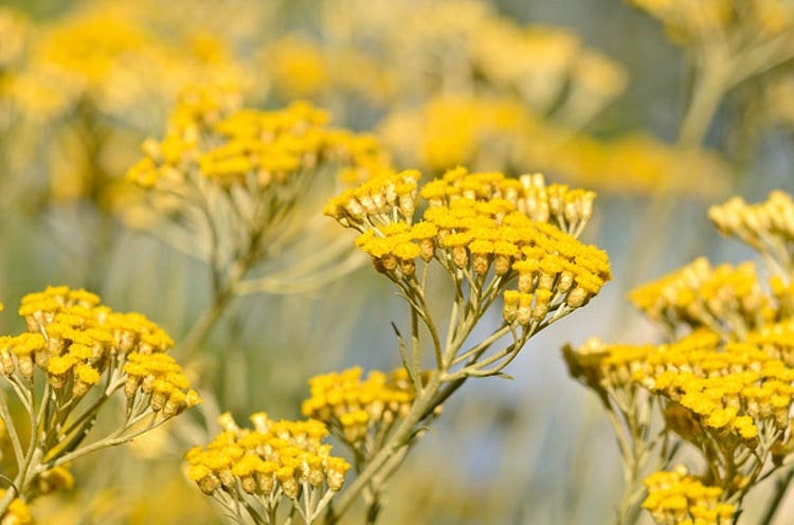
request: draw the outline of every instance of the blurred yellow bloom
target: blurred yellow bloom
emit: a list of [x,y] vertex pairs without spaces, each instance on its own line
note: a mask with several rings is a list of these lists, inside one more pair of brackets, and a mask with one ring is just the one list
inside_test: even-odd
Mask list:
[[672,471],[661,471],[648,476],[643,482],[648,490],[648,495],[641,506],[648,510],[656,523],[662,525],[673,523],[681,524],[686,523],[705,525],[729,525],[733,522],[736,506],[721,502],[723,491],[720,487],[706,486],[701,479],[690,475],[686,467],[680,466]]

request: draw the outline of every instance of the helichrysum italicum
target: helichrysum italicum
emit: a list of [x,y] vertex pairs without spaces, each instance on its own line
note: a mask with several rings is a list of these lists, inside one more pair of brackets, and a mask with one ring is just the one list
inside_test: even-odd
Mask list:
[[[773,275],[767,286],[760,278],[753,262],[712,267],[704,257],[630,293],[630,299],[644,314],[667,330],[667,343],[660,345],[605,344],[594,338],[577,348],[566,347],[563,352],[572,375],[598,394],[615,427],[623,459],[627,486],[620,512],[624,520],[635,514],[641,489],[636,488],[640,474],[653,457],[658,467],[668,468],[684,440],[695,447],[703,461],[703,479],[708,481],[715,506],[718,502],[725,513],[716,512],[714,504],[689,513],[686,497],[662,491],[658,484],[646,484],[650,493],[644,504],[658,523],[680,523],[687,519],[705,523],[730,523],[747,493],[763,480],[783,470],[777,490],[763,519],[770,521],[791,478],[787,465],[792,456],[791,410],[794,403],[794,363],[791,254],[794,246],[788,219],[794,215],[791,197],[774,191],[766,202],[750,206],[738,197],[710,209],[710,216],[722,233],[737,237],[763,254]],[[667,479],[672,473],[659,473],[654,479]],[[661,429],[653,422],[663,420]],[[685,482],[680,475],[674,483]]]
[[[319,517],[333,495],[342,488],[345,475],[350,466],[344,459],[331,455],[331,446],[322,442],[329,432],[324,424],[316,420],[294,421],[273,421],[263,412],[250,416],[254,429],[240,429],[228,413],[221,416],[219,421],[223,429],[207,447],[196,447],[187,452],[188,477],[237,521],[273,524],[283,515],[299,515],[305,524],[312,523]],[[287,500],[290,511],[283,510],[279,515],[279,507]]]
[[765,292],[752,262],[746,262],[734,267],[725,263],[713,269],[705,258],[699,258],[693,262],[658,280],[637,288],[630,293],[630,300],[649,318],[671,330],[685,326],[693,328],[705,326],[728,337],[732,334],[740,336],[775,319],[775,306]]
[[[464,168],[457,168],[418,189],[419,172],[385,173],[331,200],[324,211],[343,225],[362,232],[355,243],[371,257],[376,268],[395,282],[410,289],[421,286],[416,271],[417,262],[437,262],[448,271],[462,291],[465,282],[471,285],[468,292],[471,308],[488,307],[500,292],[505,300],[503,314],[506,324],[535,331],[550,313],[556,319],[587,303],[611,276],[607,256],[602,250],[581,243],[575,238],[592,215],[594,193],[558,185],[547,186],[540,175],[510,179],[499,173],[468,173]],[[416,208],[422,210],[421,220],[415,217]],[[418,206],[418,197],[428,204]],[[515,280],[515,289],[508,285]]]
[[700,478],[689,475],[687,467],[680,466],[673,470],[657,472],[647,477],[643,482],[648,490],[648,495],[641,506],[649,511],[657,525],[728,525],[733,523],[736,509],[734,505],[721,502],[720,497],[724,491],[719,487],[705,485]]
[[[94,450],[123,443],[167,421],[201,401],[176,362],[166,353],[174,343],[161,328],[138,313],[118,313],[101,304],[98,296],[84,290],[73,290],[61,285],[24,296],[19,311],[29,330],[16,336],[0,336],[0,376],[14,394],[35,432],[33,437],[27,438],[17,430],[7,401],[0,402],[0,413],[13,449],[17,471],[6,474],[14,483],[0,501],[0,513],[13,512],[14,498],[28,501],[46,492],[72,484],[71,475],[64,467],[73,460]],[[85,442],[106,402],[118,391],[124,391],[126,407],[116,429],[106,436]]]
[[[283,293],[319,285],[358,265],[358,259],[350,257],[351,250],[336,249],[312,218],[316,210],[310,203],[330,187],[364,180],[389,166],[389,159],[372,136],[329,127],[327,113],[305,102],[296,102],[285,108],[274,110],[238,109],[239,98],[235,92],[212,85],[185,91],[171,116],[169,125],[163,140],[148,139],[143,146],[145,156],[128,171],[128,179],[145,190],[146,200],[129,219],[160,234],[169,242],[206,262],[209,266],[212,303],[198,319],[180,349],[189,354],[198,346],[230,301],[237,296],[261,292]],[[312,239],[327,250],[325,260],[315,250],[312,254],[331,263],[319,271],[310,261],[296,261],[277,273],[262,268],[280,256],[282,261],[290,257],[298,244],[307,245]]]
[[[359,368],[317,377],[311,380],[311,397],[304,404],[304,413],[327,421],[334,433],[353,450],[359,475],[331,510],[329,520],[336,522],[362,490],[371,521],[377,516],[386,480],[396,470],[413,442],[423,433],[424,425],[440,413],[441,405],[470,377],[500,376],[531,336],[590,301],[611,277],[606,253],[575,238],[592,215],[595,193],[556,184],[547,185],[542,175],[524,175],[515,179],[496,172],[470,173],[460,166],[420,187],[421,174],[415,170],[396,172],[387,170],[330,200],[324,212],[346,227],[360,232],[354,243],[371,258],[375,269],[393,282],[410,308],[410,334],[404,334],[394,325],[403,366],[401,374],[390,379],[377,371],[362,381]],[[503,298],[499,325],[479,341],[469,338],[485,314]],[[454,291],[451,297],[435,292],[428,282],[438,278],[450,280]],[[440,304],[449,310],[448,326],[438,324],[434,312]],[[439,273],[430,273],[431,265],[443,270]]]
[[721,233],[734,237],[751,246],[763,255],[775,273],[791,277],[794,273],[794,202],[789,194],[781,191],[773,191],[767,200],[761,203],[752,205],[747,203],[740,197],[735,197],[721,205],[710,208],[709,216]]
[[386,436],[393,425],[408,412],[415,395],[414,390],[404,369],[400,368],[389,374],[377,371],[370,372],[366,379],[362,379],[363,369],[356,367],[338,373],[334,372],[313,377],[309,382],[311,396],[302,403],[302,411],[305,416],[324,422],[335,436],[365,458],[379,449],[379,441]]

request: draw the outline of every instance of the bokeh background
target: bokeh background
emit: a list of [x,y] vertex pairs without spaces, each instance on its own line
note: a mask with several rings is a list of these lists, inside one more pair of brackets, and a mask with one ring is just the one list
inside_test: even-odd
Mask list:
[[[275,108],[303,98],[331,111],[334,124],[373,133],[402,168],[418,167],[428,178],[458,164],[512,174],[544,172],[548,179],[598,191],[596,214],[583,238],[609,252],[615,280],[588,306],[533,339],[508,370],[515,380],[489,379],[465,385],[392,482],[381,523],[601,524],[610,522],[621,488],[619,460],[609,427],[593,396],[568,377],[559,348],[596,335],[606,340],[635,343],[658,340],[658,336],[625,301],[628,290],[705,254],[714,263],[751,259],[750,250],[721,239],[707,219],[707,207],[739,194],[749,202],[763,200],[773,188],[794,192],[792,129],[794,122],[794,5],[784,0],[670,2],[603,0],[424,0],[142,0],[138,2],[19,0],[0,2],[0,297],[9,308],[0,319],[4,334],[21,328],[10,307],[24,294],[54,283],[89,288],[118,310],[138,310],[157,322],[178,341],[205,307],[210,293],[206,266],[171,241],[141,209],[140,196],[123,181],[126,170],[140,157],[140,142],[147,137],[161,138],[168,113],[181,90],[194,85],[222,84],[239,91],[248,106]],[[240,418],[260,409],[277,418],[298,417],[309,376],[351,366],[391,369],[400,363],[390,322],[406,315],[387,284],[366,264],[337,281],[301,293],[253,295],[235,300],[212,330],[191,368],[213,398],[193,423],[212,431],[212,411],[228,410]],[[217,523],[221,521],[183,474],[179,463],[191,430],[179,427],[75,466],[77,489],[34,506],[42,523]],[[758,64],[742,52],[766,39],[777,44]],[[731,38],[727,48],[714,47],[714,28]],[[794,517],[794,500],[779,513],[778,524]],[[730,14],[709,11],[719,4]],[[319,207],[298,220],[319,215]]]

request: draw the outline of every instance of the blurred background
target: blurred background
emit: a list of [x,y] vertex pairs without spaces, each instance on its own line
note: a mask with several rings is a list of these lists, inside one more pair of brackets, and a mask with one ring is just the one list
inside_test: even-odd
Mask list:
[[[206,266],[169,241],[142,210],[141,195],[123,179],[146,137],[162,138],[168,113],[182,90],[193,85],[221,84],[240,92],[246,105],[274,109],[303,98],[331,111],[333,124],[374,134],[399,168],[418,168],[429,178],[457,165],[512,174],[544,172],[549,180],[598,191],[595,216],[583,238],[609,252],[615,278],[592,303],[533,339],[508,370],[515,380],[488,379],[465,385],[392,482],[380,523],[602,524],[610,522],[621,488],[620,463],[610,428],[594,397],[569,378],[559,348],[594,335],[609,341],[652,342],[661,337],[627,305],[626,292],[704,254],[714,263],[751,259],[751,250],[719,238],[705,211],[735,194],[756,202],[775,189],[794,191],[792,131],[794,124],[794,3],[784,0],[559,0],[555,2],[524,0],[171,0],[109,1],[7,0],[0,3],[0,296],[7,308],[0,321],[5,334],[23,329],[12,308],[23,294],[60,283],[92,290],[116,310],[138,310],[161,325],[178,341],[205,308],[211,290]],[[336,282],[298,294],[258,294],[235,300],[216,324],[190,366],[213,399],[194,425],[211,427],[212,410],[229,410],[242,421],[248,413],[264,409],[274,418],[297,418],[309,376],[352,366],[391,369],[400,362],[390,322],[404,320],[405,312],[389,285],[366,264]],[[76,466],[76,491],[39,501],[33,509],[43,523],[220,523],[205,500],[180,472],[186,437],[174,428]],[[779,524],[794,517],[794,500],[779,513]],[[320,213],[320,207],[294,219],[307,221]]]

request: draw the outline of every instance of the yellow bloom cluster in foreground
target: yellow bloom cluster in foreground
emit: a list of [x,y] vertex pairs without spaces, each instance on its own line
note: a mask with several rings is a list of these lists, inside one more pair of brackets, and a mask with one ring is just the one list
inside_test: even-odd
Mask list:
[[[347,191],[330,201],[324,212],[344,225],[363,232],[355,243],[371,256],[377,269],[395,280],[414,278],[417,258],[426,262],[435,259],[452,273],[462,269],[469,276],[483,279],[492,271],[505,283],[518,276],[517,290],[505,290],[504,320],[524,325],[537,324],[554,308],[572,309],[585,305],[611,277],[607,256],[603,251],[582,243],[563,229],[578,233],[592,214],[593,193],[557,185],[546,186],[540,175],[510,179],[499,173],[468,173],[464,168],[457,168],[446,173],[442,179],[430,182],[420,190],[417,186],[418,172],[389,173],[373,179],[356,189]],[[417,194],[427,202],[420,222],[414,222]]]
[[704,432],[714,432],[715,439],[729,444],[728,436],[736,437],[734,447],[742,440],[750,449],[759,445],[758,440],[768,436],[788,446],[789,413],[794,400],[794,346],[790,341],[794,338],[794,325],[791,321],[769,326],[748,335],[746,341],[721,344],[719,335],[705,330],[697,331],[674,343],[656,346],[605,345],[593,339],[575,351],[567,350],[566,356],[574,374],[600,389],[623,388],[633,383],[662,396],[668,401],[667,419],[670,426],[687,439],[705,439]]
[[48,288],[42,292],[29,294],[23,298],[19,313],[26,321],[28,332],[15,336],[0,336],[0,364],[5,377],[19,376],[31,380],[36,366],[46,373],[50,385],[57,394],[55,398],[71,405],[86,394],[91,387],[102,384],[101,388],[110,392],[123,384],[130,409],[134,407],[136,413],[148,406],[165,418],[170,418],[199,402],[198,394],[189,389],[189,383],[174,359],[165,353],[174,343],[163,330],[140,314],[134,313],[118,313],[100,304],[99,296],[83,290],[73,290],[63,286]]
[[[9,461],[3,474],[11,487],[0,496],[0,515],[2,524],[30,523],[30,517],[24,505],[45,494],[73,486],[74,480],[67,466],[78,458],[95,451],[125,443],[153,429],[200,402],[198,394],[192,389],[180,366],[167,352],[174,344],[170,337],[158,326],[139,313],[119,313],[101,304],[98,296],[85,290],[52,285],[44,290],[23,296],[19,310],[28,330],[18,335],[0,335],[0,379],[22,409],[19,419],[11,416],[11,407],[6,396],[0,397],[0,415],[4,437],[11,443]],[[101,412],[107,412],[108,402],[119,390],[124,392],[126,403],[117,417],[103,420],[112,425],[109,432],[104,425],[96,425]]]
[[[644,314],[667,329],[667,344],[658,345],[605,344],[594,337],[576,349],[568,346],[562,350],[572,376],[597,393],[606,410],[610,412],[627,470],[658,455],[656,468],[666,468],[675,458],[682,438],[698,451],[704,463],[704,477],[713,488],[713,501],[695,513],[693,505],[703,506],[685,494],[692,488],[700,495],[700,481],[687,478],[687,474],[657,473],[646,484],[651,492],[644,505],[658,523],[730,523],[747,493],[776,470],[788,465],[794,451],[791,414],[794,403],[794,297],[791,222],[794,210],[790,195],[774,191],[766,202],[750,206],[738,197],[710,210],[710,216],[722,232],[745,241],[761,253],[772,272],[768,287],[760,280],[753,262],[712,267],[704,257],[630,293],[631,300]],[[721,513],[715,502],[731,502]],[[656,421],[665,423],[655,434]]]
[[721,488],[706,485],[698,478],[690,475],[685,467],[681,466],[670,472],[663,471],[654,473],[645,479],[644,483],[648,490],[648,495],[643,504],[643,508],[648,509],[657,525],[728,525],[733,523],[733,517],[736,510],[734,505],[719,502],[723,492]]
[[404,368],[397,369],[388,375],[379,371],[371,371],[366,379],[362,379],[362,368],[355,367],[344,371],[315,376],[309,380],[310,397],[302,403],[302,412],[305,416],[322,421],[345,442],[356,448],[363,448],[368,445],[365,440],[373,435],[387,432],[390,425],[407,413],[414,398],[415,393]]
[[255,429],[241,429],[228,413],[221,416],[219,421],[223,429],[207,447],[194,447],[185,455],[189,466],[188,477],[195,482],[204,493],[212,496],[220,504],[226,506],[255,502],[265,516],[274,516],[282,495],[296,503],[301,497],[305,505],[292,505],[298,512],[305,513],[304,519],[308,524],[320,510],[320,502],[327,503],[331,495],[341,489],[345,474],[351,466],[343,459],[331,455],[331,446],[322,442],[329,432],[323,423],[315,420],[297,421],[273,421],[265,413],[256,413],[250,417]]

